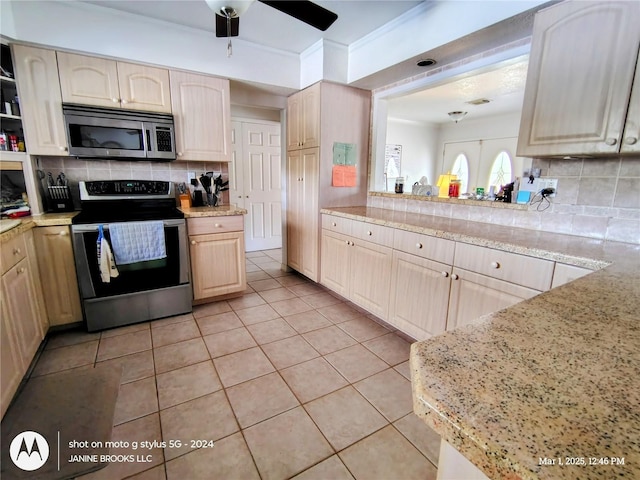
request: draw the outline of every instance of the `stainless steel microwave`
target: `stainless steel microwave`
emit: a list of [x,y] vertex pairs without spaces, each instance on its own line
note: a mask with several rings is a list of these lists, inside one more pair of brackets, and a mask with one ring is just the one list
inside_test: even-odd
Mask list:
[[173,115],[169,114],[94,107],[74,104],[63,104],[63,111],[70,155],[81,157],[167,161],[176,159]]

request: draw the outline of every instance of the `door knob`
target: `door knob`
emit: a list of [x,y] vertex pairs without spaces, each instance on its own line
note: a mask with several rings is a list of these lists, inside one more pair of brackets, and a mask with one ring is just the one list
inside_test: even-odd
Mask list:
[[624,141],[625,144],[629,145],[633,145],[637,143],[637,138],[633,137],[626,137]]
[[606,145],[613,146],[617,144],[617,139],[612,137],[610,137],[605,140]]
[[456,274],[452,274],[451,277],[454,280],[456,280],[460,277]]

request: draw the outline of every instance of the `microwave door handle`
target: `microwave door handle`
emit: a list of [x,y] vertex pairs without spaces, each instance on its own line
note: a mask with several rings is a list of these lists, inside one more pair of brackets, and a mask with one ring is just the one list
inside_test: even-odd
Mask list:
[[145,154],[145,158],[150,156],[149,154],[152,150],[151,140],[150,129],[145,123],[142,123],[143,141],[143,146]]

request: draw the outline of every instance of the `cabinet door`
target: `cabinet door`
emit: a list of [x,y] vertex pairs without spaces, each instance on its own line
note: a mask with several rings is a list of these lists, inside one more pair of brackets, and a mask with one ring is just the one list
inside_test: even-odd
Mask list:
[[324,285],[344,297],[348,297],[349,293],[349,263],[350,245],[351,241],[350,237],[344,235],[323,230],[322,237],[321,274],[321,279],[320,283]]
[[105,107],[120,107],[120,98],[117,67],[115,61],[95,57],[57,52],[61,92],[63,101],[66,102]]
[[356,239],[352,243],[350,250],[350,291],[349,298],[354,302],[385,321],[388,319],[388,312],[391,281],[392,257],[392,250],[393,249]]
[[35,239],[38,256],[38,263],[45,301],[47,317],[50,325],[61,325],[83,321],[71,238],[67,225],[58,227],[40,227],[35,230]]
[[453,268],[447,323],[447,330],[451,330],[457,327],[471,322],[479,317],[513,305],[521,301],[537,295],[542,292],[495,279],[457,268]]
[[3,295],[0,299],[0,310],[1,314],[0,323],[0,408],[0,417],[4,415],[22,379],[24,372],[28,365],[24,365],[20,353],[18,343],[13,325],[13,320],[8,311],[5,300]]
[[302,188],[301,184],[303,164],[302,161],[302,155],[300,151],[289,152],[287,159],[287,197],[286,214],[287,236],[287,264],[292,268],[299,272],[302,270],[302,234],[301,230],[304,226],[303,218],[301,220],[301,205],[304,200],[302,196]]
[[621,152],[627,153],[640,152],[640,53],[636,65],[634,83],[632,89],[625,125],[623,137],[623,141],[621,147]]
[[302,147],[307,148],[318,147],[320,143],[320,89],[321,85],[319,83],[305,89],[302,93],[302,113],[300,129]]
[[539,12],[535,19],[517,154],[521,156],[614,153],[619,152],[623,128],[629,100],[640,39],[640,3],[623,1],[591,2],[569,1],[555,5]]
[[289,97],[287,101],[287,150],[296,150],[302,147],[301,125],[302,121],[302,114],[301,110],[302,106],[301,98],[302,94],[300,92]]
[[158,68],[122,62],[117,62],[119,88],[122,108],[124,108],[167,113],[171,113],[170,87],[169,80],[169,73],[167,69]]
[[221,78],[175,71],[171,71],[170,76],[172,109],[175,123],[177,156],[179,160],[210,161],[221,161],[225,162],[231,160],[231,127],[229,81]]
[[392,268],[389,322],[399,329],[410,335],[417,340],[423,340],[439,334],[445,331],[446,325],[449,296],[451,266],[445,265],[402,252],[394,251]]
[[21,114],[29,153],[33,155],[67,155],[68,148],[62,111],[62,99],[58,74],[58,69],[55,51],[17,45],[13,45],[13,49],[15,61],[15,69],[20,97],[25,100],[21,104]]
[[301,235],[300,240],[301,244],[302,268],[301,273],[317,283],[319,279],[319,212],[318,201],[319,193],[318,189],[319,183],[319,161],[318,148],[301,151],[302,175],[300,183],[300,213],[298,218]]
[[190,250],[194,297],[197,300],[246,290],[246,272],[244,242],[244,232],[232,232],[228,233],[190,236]]

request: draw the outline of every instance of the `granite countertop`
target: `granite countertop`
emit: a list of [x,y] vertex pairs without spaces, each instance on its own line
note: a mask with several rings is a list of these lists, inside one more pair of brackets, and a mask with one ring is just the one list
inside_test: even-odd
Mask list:
[[247,213],[247,210],[231,204],[232,205],[226,205],[214,207],[209,206],[195,207],[178,207],[185,214],[185,218],[208,217],[243,215]]
[[[482,317],[470,324],[412,345],[411,364],[415,412],[447,441],[492,479],[565,479],[640,478],[640,306],[640,246],[414,214],[362,207],[349,207],[322,210],[329,213],[436,236],[554,260],[600,270],[511,307]],[[555,465],[541,465],[543,459],[555,460]],[[579,465],[566,465],[567,456]]]

